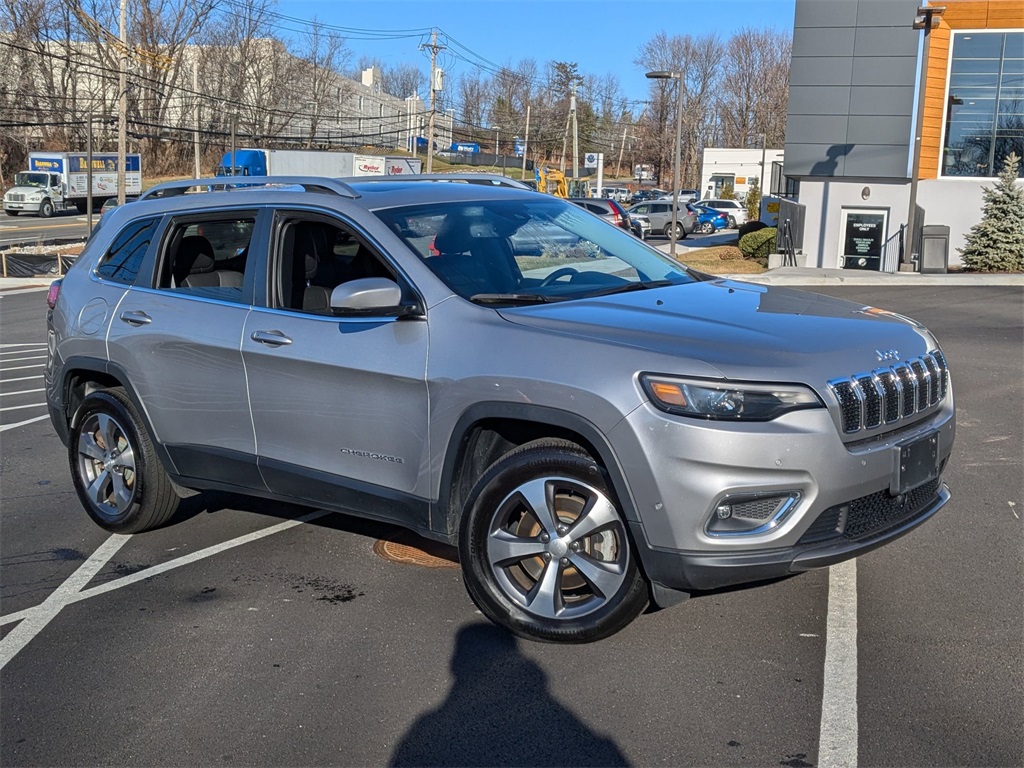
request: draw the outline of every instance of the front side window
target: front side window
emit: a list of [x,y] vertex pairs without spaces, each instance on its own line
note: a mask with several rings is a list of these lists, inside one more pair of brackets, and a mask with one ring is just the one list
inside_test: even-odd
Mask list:
[[281,212],[273,264],[271,307],[316,314],[331,314],[330,300],[334,288],[350,281],[373,277],[395,279],[394,273],[374,250],[356,236],[351,228],[337,220]]
[[148,250],[154,233],[159,222],[159,217],[132,222],[119,232],[105,254],[97,264],[96,273],[101,278],[124,284],[133,284]]
[[519,198],[427,205],[376,211],[379,218],[455,293],[478,303],[512,305],[574,299],[693,281],[682,265],[658,253],[627,232],[590,215],[573,204],[554,198],[539,196],[529,200]]
[[[1000,173],[1007,155],[1012,152],[1024,157],[1024,32],[956,32],[953,37],[949,81],[947,86],[945,136],[942,165],[943,176],[976,177],[993,177]],[[1018,167],[1018,174],[1024,178],[1024,163]]]

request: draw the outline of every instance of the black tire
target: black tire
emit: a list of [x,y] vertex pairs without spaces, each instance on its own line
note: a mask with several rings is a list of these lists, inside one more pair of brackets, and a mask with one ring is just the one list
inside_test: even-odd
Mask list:
[[[686,232],[681,222],[677,222],[676,227],[676,240],[680,240],[686,238]],[[672,224],[670,223],[664,227],[664,234],[666,238],[671,239],[672,237]]]
[[45,199],[40,203],[39,212],[39,216],[42,218],[51,218],[54,214],[54,207],[52,201]]
[[113,533],[134,534],[157,528],[167,522],[177,511],[180,501],[154,450],[152,442],[136,409],[123,389],[115,388],[93,392],[83,400],[70,424],[69,461],[75,490],[90,517],[101,527]]
[[705,222],[700,225],[700,232],[703,234],[712,234],[717,230],[712,222]]
[[20,211],[14,210],[5,211],[7,215],[13,217],[19,215]]
[[737,227],[736,221],[734,216],[730,215],[728,218],[728,227],[733,229]]
[[469,493],[460,528],[460,560],[468,593],[486,617],[521,637],[547,642],[584,643],[603,639],[622,629],[644,610],[648,599],[647,585],[638,567],[623,516],[604,470],[579,445],[560,439],[542,439],[520,446],[492,464]]

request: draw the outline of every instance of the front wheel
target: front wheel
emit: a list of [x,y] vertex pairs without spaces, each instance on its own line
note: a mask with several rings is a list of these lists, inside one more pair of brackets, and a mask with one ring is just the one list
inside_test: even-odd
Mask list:
[[39,208],[39,216],[43,218],[48,218],[53,216],[54,212],[54,206],[50,200],[43,200]]
[[522,637],[549,642],[584,643],[602,639],[622,629],[643,610],[647,602],[647,588],[634,557],[622,514],[602,468],[578,446],[565,440],[545,439],[525,444],[502,457],[485,472],[470,493],[460,531],[460,554],[466,586],[474,602],[489,619]]
[[18,215],[19,215],[20,211],[14,210],[9,210],[5,213],[9,216],[14,217]]
[[68,446],[70,467],[76,492],[90,517],[101,527],[110,532],[125,534],[140,533],[163,525],[177,511],[180,500],[154,451],[153,445],[138,413],[124,390],[119,388],[94,392],[83,400],[72,421]]

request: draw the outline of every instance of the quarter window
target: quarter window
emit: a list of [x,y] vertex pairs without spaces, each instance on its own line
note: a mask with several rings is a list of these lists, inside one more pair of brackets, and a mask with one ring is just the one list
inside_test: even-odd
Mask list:
[[99,262],[96,269],[97,275],[105,279],[124,284],[133,284],[137,277],[141,265],[147,252],[160,218],[152,218],[133,222],[123,229],[114,240],[107,252]]
[[[943,176],[992,177],[1000,173],[1006,156],[1013,152],[1024,157],[1024,32],[959,32],[954,34],[946,106],[945,144],[943,150]],[[1018,169],[1018,174],[1024,178],[1024,163]]]

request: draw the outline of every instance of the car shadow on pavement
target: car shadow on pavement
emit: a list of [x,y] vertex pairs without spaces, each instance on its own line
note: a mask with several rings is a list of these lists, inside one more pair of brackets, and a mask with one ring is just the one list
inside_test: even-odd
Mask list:
[[390,766],[626,766],[630,764],[614,741],[595,733],[556,700],[548,690],[547,675],[538,665],[520,654],[516,638],[500,628],[487,624],[473,624],[459,629],[451,662],[451,669],[455,679],[447,698],[437,709],[422,716],[401,739],[391,758]]

